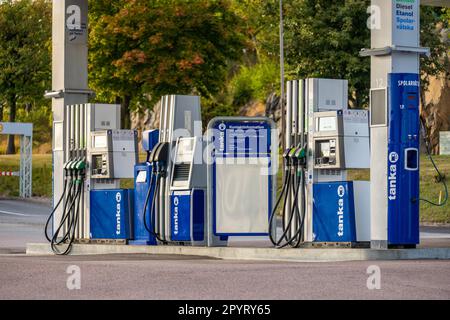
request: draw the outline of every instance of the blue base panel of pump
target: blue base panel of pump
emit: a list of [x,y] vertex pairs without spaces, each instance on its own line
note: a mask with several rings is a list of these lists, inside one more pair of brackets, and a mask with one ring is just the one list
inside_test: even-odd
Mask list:
[[[148,163],[143,163],[135,165],[135,179],[134,206],[133,219],[134,239],[129,243],[133,245],[156,245],[157,243],[156,238],[147,231],[144,222],[144,213],[147,224],[147,227],[151,228],[150,210],[155,186],[155,179],[151,180],[152,172],[152,165]],[[145,213],[144,212],[145,203],[147,198],[148,192],[150,188],[152,189],[148,201]]]
[[205,190],[199,189],[193,189],[195,190],[183,191],[173,191],[170,196],[171,208],[171,240],[179,242],[204,241],[205,237]]
[[90,233],[91,239],[97,240],[101,239],[120,240],[127,240],[132,239],[133,235],[132,221],[133,203],[133,190],[121,189],[115,190],[94,190],[90,192]]
[[388,186],[388,245],[416,245],[420,243],[419,224],[419,160],[420,138],[419,112],[420,90],[420,79],[418,74],[389,74],[389,128],[387,188]]
[[313,224],[313,242],[356,242],[356,228],[353,182],[334,182],[330,183],[326,183],[317,183],[313,185],[314,195]]

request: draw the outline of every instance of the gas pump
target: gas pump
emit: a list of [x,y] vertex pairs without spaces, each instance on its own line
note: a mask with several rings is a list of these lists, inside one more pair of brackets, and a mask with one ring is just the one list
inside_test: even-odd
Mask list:
[[176,144],[172,172],[170,188],[170,204],[171,222],[170,237],[172,241],[184,244],[195,245],[206,245],[206,186],[207,182],[206,175],[206,165],[203,159],[203,143],[202,138],[179,138]]
[[[120,114],[120,105],[92,104],[65,105],[64,112],[65,120],[54,124],[54,156],[59,159],[55,164],[54,170],[59,172],[55,177],[55,183],[61,183],[57,179],[63,171],[63,192],[55,201],[56,205],[49,217],[45,229],[46,235],[55,254],[69,254],[74,241],[111,240],[120,240],[125,241],[132,238],[132,232],[131,228],[132,220],[131,216],[133,201],[132,190],[126,190],[120,189],[120,179],[133,177],[133,169],[137,159],[137,132],[129,130],[119,130]],[[61,151],[66,161],[63,166],[59,166]],[[50,236],[48,228],[52,225],[52,231]]]
[[[105,131],[95,131],[90,134],[90,141],[88,151],[90,177],[90,181],[94,183],[105,183],[109,181],[120,182],[120,179],[129,178],[133,178],[134,167],[138,159],[137,132],[133,130],[109,130]],[[108,188],[106,189],[98,188],[90,190],[90,201],[89,205],[90,219],[90,239],[95,240],[115,240],[128,241],[133,239],[132,217],[133,211],[134,190],[130,189],[121,189],[120,186],[117,188]]]
[[275,247],[282,248],[289,246],[294,247],[319,244],[324,245],[334,244],[343,245],[353,245],[357,243],[368,243],[370,239],[369,190],[369,181],[348,181],[347,169],[369,169],[369,113],[364,110],[348,110],[347,81],[327,79],[309,79],[288,82],[286,143],[288,147],[283,156],[284,166],[284,176],[283,187],[271,217],[271,223],[274,224],[276,212],[282,204],[282,235],[278,237],[271,233],[271,240]]
[[151,155],[159,140],[159,130],[143,131],[142,144],[142,148],[147,153],[146,162],[137,164],[134,169],[134,185],[135,189],[134,194],[134,220],[133,218],[134,237],[130,244],[137,245],[156,245],[156,239],[152,233],[150,233],[152,226],[150,222],[150,205],[153,201],[155,185],[155,180],[153,174],[153,169],[154,165],[151,159]]
[[[193,158],[189,164],[185,164],[187,153],[186,146],[196,146],[194,150],[190,150],[190,156],[194,156],[198,150],[201,156],[202,148],[201,141],[202,137],[200,103],[199,97],[191,96],[172,95],[163,97],[160,102],[161,106],[161,117],[158,142],[156,142],[153,136],[150,140],[154,141],[154,146],[146,148],[147,154],[147,160],[145,164],[141,164],[135,168],[136,204],[135,217],[138,222],[137,227],[140,231],[140,238],[137,244],[153,244],[193,243],[192,238],[181,237],[177,231],[179,220],[179,211],[174,219],[174,202],[179,203],[182,196],[177,194],[181,190],[188,192],[192,191],[197,196],[196,184],[191,181],[198,181],[198,177],[202,172],[194,169]],[[191,145],[189,139],[184,141],[184,138],[196,137]],[[187,185],[182,184],[182,178],[188,178]],[[199,138],[200,144],[196,144]],[[178,212],[178,205],[175,206]]]

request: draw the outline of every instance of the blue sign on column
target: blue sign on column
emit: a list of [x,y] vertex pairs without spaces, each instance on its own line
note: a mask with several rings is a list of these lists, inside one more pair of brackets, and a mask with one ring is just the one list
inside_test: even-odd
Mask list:
[[388,241],[389,245],[415,245],[419,243],[419,153],[420,141],[419,136],[420,132],[419,119],[420,79],[418,74],[399,73],[389,75],[389,117],[388,162]]

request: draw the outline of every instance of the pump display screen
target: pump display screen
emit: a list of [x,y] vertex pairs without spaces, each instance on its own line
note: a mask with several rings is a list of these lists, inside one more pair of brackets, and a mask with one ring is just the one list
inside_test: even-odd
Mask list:
[[95,137],[94,135],[93,147],[96,148],[106,148],[107,146],[107,136],[105,135],[96,135]]
[[102,162],[103,158],[102,155],[94,155],[92,158],[92,166],[93,170],[100,169],[102,168]]
[[417,93],[409,93],[408,92],[406,102],[407,100],[407,105],[408,109],[416,109],[419,104],[418,100],[418,96]]
[[92,158],[92,175],[95,176],[100,176],[105,177],[109,174],[107,166],[107,158],[105,155],[101,154],[99,155],[93,155]]
[[419,168],[419,158],[418,149],[406,149],[405,152],[406,155],[405,160],[406,160],[405,169],[411,171],[417,171]]
[[336,152],[337,148],[336,141],[335,139],[329,139],[331,140],[316,141],[316,151],[315,164],[318,165],[335,165],[336,163]]
[[319,155],[321,158],[326,157],[330,158],[330,143],[328,142],[323,142],[319,144],[320,149],[319,150]]
[[325,131],[335,131],[337,130],[336,121],[336,117],[322,117],[317,119],[317,122],[316,127],[317,125],[316,131],[322,132]]

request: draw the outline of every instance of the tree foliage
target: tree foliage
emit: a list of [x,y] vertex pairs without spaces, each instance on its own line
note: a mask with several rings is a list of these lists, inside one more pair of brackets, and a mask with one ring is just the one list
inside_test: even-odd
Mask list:
[[[18,105],[26,105],[30,108],[33,104],[41,103],[44,91],[49,88],[51,76],[51,57],[50,53],[51,43],[51,4],[45,0],[8,0],[0,2],[0,103],[6,106],[9,114],[9,122],[15,122]],[[14,153],[15,149],[13,137],[9,137],[8,142],[7,153]]]
[[359,57],[359,51],[363,48],[370,47],[370,30],[366,27],[367,17],[366,10],[371,1],[351,0],[291,0],[286,3],[286,60],[289,74],[300,78],[315,77],[324,78],[349,79],[350,100],[354,107],[362,107],[367,105],[367,94],[370,83],[370,59]]
[[[122,103],[123,127],[129,127],[129,111],[150,107],[164,94],[201,94],[205,121],[216,115],[235,115],[241,107],[253,100],[262,100],[272,92],[279,92],[279,0],[89,0],[89,73],[90,87],[96,90],[98,101]],[[367,107],[370,82],[370,59],[358,57],[360,49],[370,47],[370,31],[366,26],[368,15],[366,10],[371,0],[284,0],[286,69],[288,78],[326,77],[349,79],[350,100],[353,107]],[[51,71],[51,0],[6,0],[0,2],[0,120],[8,116],[9,121],[22,120],[38,121],[43,128],[49,121],[49,102],[41,100],[43,92],[50,87]],[[421,46],[431,47],[431,56],[421,58],[423,92],[428,89],[429,77],[445,73],[449,76],[448,43],[441,38],[441,30],[449,27],[450,10],[421,6]],[[7,151],[13,151],[14,146],[11,139]]]
[[241,26],[243,34],[247,39],[245,48],[242,54],[242,59],[230,62],[228,76],[221,89],[217,94],[202,101],[202,109],[205,123],[215,116],[224,115],[233,116],[241,113],[241,108],[251,102],[264,101],[271,92],[278,92],[279,90],[278,37],[278,4],[273,1],[261,0],[230,0],[231,8],[242,20]]
[[422,93],[428,90],[429,80],[431,76],[438,76],[443,73],[447,73],[446,77],[450,73],[449,66],[449,54],[448,39],[444,39],[441,33],[444,30],[449,28],[450,21],[449,10],[440,8],[421,6],[421,40],[422,46],[430,48],[430,56],[421,56],[421,63]]
[[119,97],[128,97],[136,101],[147,99],[152,103],[165,94],[198,94],[209,97],[219,92],[227,75],[229,61],[240,60],[246,39],[241,28],[241,18],[231,10],[229,1],[209,0],[128,0],[122,1],[102,0],[111,4],[106,13],[97,15],[95,20],[91,19],[90,46],[90,59],[91,85],[100,95],[110,100]]

